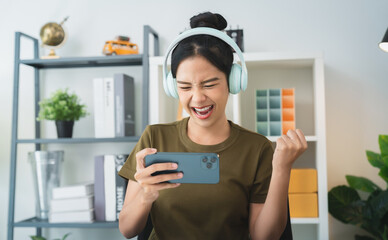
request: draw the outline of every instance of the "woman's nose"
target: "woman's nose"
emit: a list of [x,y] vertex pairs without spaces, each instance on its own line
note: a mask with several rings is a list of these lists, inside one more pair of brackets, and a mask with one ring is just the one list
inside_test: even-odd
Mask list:
[[206,100],[206,96],[201,88],[195,87],[193,89],[193,93],[192,100],[196,103],[200,103]]

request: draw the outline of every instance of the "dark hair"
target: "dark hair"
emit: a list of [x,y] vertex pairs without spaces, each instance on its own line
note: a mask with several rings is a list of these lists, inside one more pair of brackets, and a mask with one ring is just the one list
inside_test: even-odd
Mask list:
[[[205,35],[196,35],[186,38],[179,42],[173,51],[171,57],[171,68],[172,76],[176,78],[177,69],[180,63],[187,58],[199,55],[207,59],[207,60],[221,71],[225,73],[229,89],[229,76],[233,62],[233,52],[230,46],[222,40],[216,37],[203,34]],[[214,28],[218,30],[222,30],[226,28],[228,22],[219,14],[214,14],[210,12],[205,12],[195,16],[190,19],[190,24],[191,28],[202,27],[207,27]]]

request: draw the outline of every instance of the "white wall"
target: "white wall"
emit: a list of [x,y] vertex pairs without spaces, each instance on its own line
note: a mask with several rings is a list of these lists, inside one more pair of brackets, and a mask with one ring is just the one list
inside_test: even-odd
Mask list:
[[[0,40],[1,52],[0,79],[2,86],[0,90],[0,113],[0,238],[6,239],[8,202],[13,80],[14,32],[19,31],[38,37],[41,26],[50,21],[60,22],[65,16],[71,16],[65,24],[69,37],[67,43],[56,52],[62,56],[93,56],[100,55],[104,41],[110,39],[119,34],[128,34],[143,50],[142,41],[143,37],[142,26],[149,23],[160,35],[162,53],[177,34],[188,26],[188,20],[192,15],[208,10],[223,14],[232,26],[238,25],[244,29],[246,51],[323,52],[325,61],[327,130],[328,182],[329,189],[340,184],[345,184],[345,174],[361,175],[374,180],[384,188],[384,182],[377,177],[377,169],[372,168],[366,160],[365,149],[378,151],[377,134],[388,134],[388,116],[386,109],[388,82],[388,54],[378,49],[377,45],[388,26],[388,2],[383,0],[368,1],[364,0],[322,0],[318,1],[300,0],[282,1],[278,0],[266,1],[232,0],[218,1],[194,0],[190,1],[158,1],[154,0],[134,1],[126,0],[96,1],[1,0],[0,5]],[[92,179],[91,171],[93,154],[121,151],[130,151],[132,144],[107,144],[94,146],[86,144],[81,146],[71,147],[65,146],[66,151],[64,184]],[[45,96],[55,89],[68,86],[80,95],[85,102],[91,106],[92,97],[88,87],[92,78],[98,76],[110,76],[112,69],[99,70],[93,68],[92,71],[72,70],[49,71],[41,75],[45,86],[42,91]],[[17,203],[16,219],[20,220],[33,214],[34,205],[30,171],[26,157],[26,151],[31,151],[33,146],[23,144],[19,149],[16,205]],[[33,126],[30,119],[33,115],[31,102],[32,98],[30,91],[32,84],[31,71],[27,68],[22,68],[21,108],[25,110],[21,115],[19,132],[22,137],[31,137],[33,133]],[[50,238],[58,237],[65,232],[73,232],[72,239],[123,239],[116,230],[97,230],[57,229],[51,232]],[[330,239],[354,239],[354,234],[361,231],[330,218]],[[74,136],[90,136],[92,132],[92,117],[90,116],[76,123]],[[25,239],[34,232],[30,229],[17,228],[15,232],[15,239]],[[114,71],[127,71],[135,76],[139,90],[141,72],[140,68],[113,70]],[[48,123],[45,128],[48,136],[54,136],[52,123]],[[64,148],[59,145],[50,147],[50,149]],[[141,114],[141,109],[137,108],[137,114]],[[28,51],[25,45],[23,53]]]

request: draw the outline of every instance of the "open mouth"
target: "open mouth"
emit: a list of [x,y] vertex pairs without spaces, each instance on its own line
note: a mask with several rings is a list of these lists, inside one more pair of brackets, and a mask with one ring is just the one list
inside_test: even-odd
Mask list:
[[201,119],[205,119],[209,117],[210,117],[211,114],[213,110],[214,106],[215,105],[209,105],[211,106],[201,107],[202,108],[196,107],[192,107],[192,109],[196,116]]

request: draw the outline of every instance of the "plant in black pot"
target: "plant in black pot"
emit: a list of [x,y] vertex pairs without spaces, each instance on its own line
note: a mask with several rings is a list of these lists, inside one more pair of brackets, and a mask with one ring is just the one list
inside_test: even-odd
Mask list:
[[[350,175],[346,175],[346,179],[349,185],[348,187],[344,185],[335,187],[329,191],[328,198],[330,215],[346,224],[353,224],[369,232],[374,237],[356,235],[355,240],[374,240],[372,239],[388,240],[388,188],[384,189],[380,187],[367,178],[354,176]],[[381,154],[375,153],[371,151],[366,151],[367,159],[371,165],[380,169],[379,175],[388,185],[388,135],[379,135],[379,143]]]
[[[37,236],[30,236],[31,240],[47,240],[45,237]],[[52,240],[64,240],[72,233],[68,233],[66,234],[61,238],[57,238]]]
[[54,120],[56,124],[58,138],[71,138],[73,130],[74,122],[87,115],[86,106],[80,103],[80,100],[76,94],[69,94],[67,89],[63,90],[59,89],[52,94],[50,98],[41,100],[39,103],[40,109],[39,114],[37,119],[38,121],[46,119],[47,120]]

